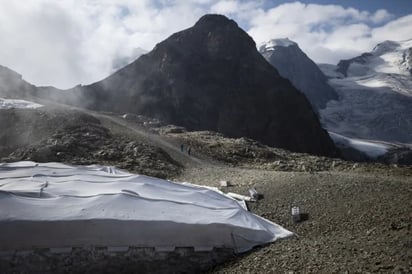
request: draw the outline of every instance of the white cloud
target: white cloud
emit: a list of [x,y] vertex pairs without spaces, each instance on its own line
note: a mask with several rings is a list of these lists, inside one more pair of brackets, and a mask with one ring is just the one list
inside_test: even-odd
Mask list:
[[251,0],[138,0],[26,0],[23,4],[18,1],[0,0],[0,36],[2,40],[0,54],[0,64],[7,66],[22,74],[28,81],[38,85],[54,85],[64,89],[80,83],[85,84],[100,80],[112,72],[114,63],[134,56],[136,47],[151,50],[155,44],[163,40],[173,33],[191,26],[205,13],[222,13],[236,20],[259,43],[274,38],[288,37],[296,41],[305,52],[317,62],[325,62],[336,63],[339,59],[352,57],[364,51],[369,51],[376,44],[384,40],[403,40],[411,38],[412,15],[394,19],[392,15],[383,9],[372,12],[362,11],[337,5],[304,4],[299,2],[287,3],[271,8],[265,8],[269,2],[264,0],[255,1]]
[[383,22],[384,22],[392,18],[393,16],[387,11],[383,9],[379,9],[381,10],[378,10],[373,14],[371,18],[372,22],[377,24]]
[[89,0],[26,0],[24,5],[16,1],[0,0],[0,36],[2,40],[0,55],[0,63],[22,74],[25,79],[37,85],[52,85],[62,88],[68,88],[80,83],[85,84],[99,80],[111,73],[116,59],[132,56],[136,48],[141,48],[149,50],[158,42],[175,32],[191,26],[205,12],[203,5],[207,4],[209,0],[175,1],[171,2],[165,1],[161,8],[149,0],[107,0],[103,1]]
[[80,64],[71,59],[67,58],[71,51],[82,43],[83,38],[83,31],[77,23],[73,24],[73,18],[67,14],[62,6],[49,1],[38,1],[37,4],[28,1],[27,5],[20,5],[15,1],[3,1],[0,10],[0,35],[2,39],[0,58],[2,64],[15,68],[18,72],[30,75],[31,79],[35,80],[40,79],[45,79],[45,74],[49,75],[57,82],[74,81],[82,75],[77,73],[81,70]]
[[[412,26],[410,18],[400,18],[390,21],[393,17],[387,10],[378,10],[373,13],[365,11],[360,11],[353,8],[347,8],[337,5],[328,5],[306,4],[295,2],[280,5],[271,9],[265,11],[250,21],[251,26],[248,33],[253,37],[258,44],[273,38],[278,38],[287,37],[297,42],[302,49],[316,62],[324,63],[336,63],[341,59],[354,57],[364,52],[369,51],[378,43],[384,40],[403,40],[412,38]],[[384,26],[377,26],[379,24]]]
[[211,7],[211,11],[220,14],[231,14],[236,13],[239,7],[239,5],[238,1],[234,0],[224,0],[226,1],[221,1],[215,4]]
[[371,31],[371,35],[375,42],[381,42],[385,40],[393,40],[397,41],[411,39],[412,37],[412,15],[408,15],[392,21],[383,26],[376,28]]

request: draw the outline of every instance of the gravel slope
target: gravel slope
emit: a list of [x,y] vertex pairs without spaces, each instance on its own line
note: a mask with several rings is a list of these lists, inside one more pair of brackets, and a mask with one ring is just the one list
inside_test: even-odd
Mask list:
[[[253,186],[264,195],[264,199],[248,205],[252,211],[279,224],[295,232],[298,236],[271,244],[239,257],[232,262],[214,269],[211,273],[346,273],[389,273],[412,273],[412,239],[411,231],[412,215],[410,210],[412,206],[412,182],[409,171],[400,170],[394,173],[391,169],[375,170],[375,172],[354,171],[350,172],[281,172],[221,167],[223,168],[187,170],[178,179],[217,186],[218,180],[228,180],[234,184],[228,191],[246,194],[249,187]],[[291,221],[290,210],[291,206],[299,206],[302,212],[308,214],[308,220],[295,224]]]

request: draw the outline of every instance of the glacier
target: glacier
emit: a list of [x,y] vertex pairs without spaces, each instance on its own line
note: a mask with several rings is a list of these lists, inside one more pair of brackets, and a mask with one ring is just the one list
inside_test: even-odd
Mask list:
[[370,52],[348,60],[342,60],[337,66],[326,64],[318,65],[329,79],[329,84],[334,87],[339,96],[339,100],[333,100],[328,102],[325,108],[319,111],[322,125],[329,131],[349,138],[384,141],[399,144],[412,144],[412,55],[412,39],[400,42],[386,41],[378,45]]

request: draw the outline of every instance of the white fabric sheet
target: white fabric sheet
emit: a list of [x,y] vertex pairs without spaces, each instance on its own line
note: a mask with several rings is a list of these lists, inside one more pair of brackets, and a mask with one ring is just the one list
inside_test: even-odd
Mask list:
[[56,163],[17,162],[0,165],[0,250],[19,250],[43,247],[110,246],[126,246],[149,247],[172,250],[176,247],[192,247],[199,250],[210,250],[215,247],[232,248],[237,252],[243,252],[249,250],[255,246],[271,242],[292,235],[292,233],[278,225],[246,211],[237,201],[213,189],[194,185],[177,183],[146,176],[131,174],[112,167],[98,166],[72,166]]

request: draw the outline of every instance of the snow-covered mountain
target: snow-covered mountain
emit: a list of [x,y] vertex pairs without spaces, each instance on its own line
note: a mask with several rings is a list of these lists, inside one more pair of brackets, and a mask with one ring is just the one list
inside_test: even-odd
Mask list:
[[412,40],[402,41],[403,42],[386,41],[377,45],[372,51],[351,59],[340,61],[337,66],[329,65],[319,65],[324,73],[330,78],[329,82],[335,89],[339,96],[339,101],[330,101],[324,109],[320,110],[322,124],[327,130],[347,137],[382,141],[412,144]]
[[327,78],[313,61],[299,48],[298,44],[286,38],[282,39],[273,39],[259,46],[259,51],[265,58],[269,62],[277,69],[280,75],[290,80],[292,84],[306,95],[314,108],[318,110],[324,108],[328,101],[338,99],[338,96],[331,86],[327,82]]

